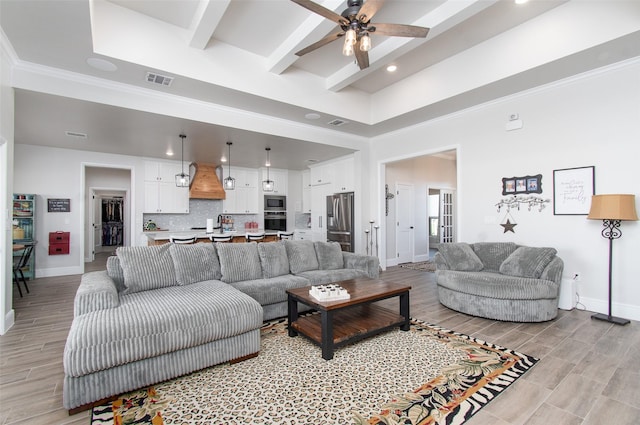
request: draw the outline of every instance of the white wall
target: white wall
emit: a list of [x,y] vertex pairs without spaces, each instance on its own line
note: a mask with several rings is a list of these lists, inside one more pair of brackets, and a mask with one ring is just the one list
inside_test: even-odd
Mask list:
[[[14,163],[14,192],[37,194],[36,235],[38,242],[36,249],[36,276],[41,277],[83,273],[84,261],[85,207],[86,193],[83,171],[85,167],[112,168],[129,168],[136,183],[132,189],[130,206],[135,213],[132,221],[133,229],[142,229],[143,190],[134,190],[142,186],[144,159],[136,157],[18,144],[15,146]],[[70,231],[70,255],[48,256],[48,233],[54,231]],[[47,198],[70,198],[70,213],[47,213]],[[133,245],[137,244],[139,238],[134,234],[131,241]],[[135,205],[141,206],[136,212]]]
[[14,92],[10,85],[11,66],[8,61],[10,53],[4,42],[4,37],[0,37],[0,178],[0,305],[0,335],[4,334],[14,323],[14,312],[12,308],[12,295],[13,291],[12,276],[12,256],[13,252],[11,248],[12,240],[11,227],[10,206],[12,206],[12,194],[11,189],[13,178],[13,164],[11,160],[13,156],[14,136]]
[[[542,174],[543,198],[553,198],[552,179],[553,169],[595,165],[596,194],[625,193],[639,194],[640,168],[637,164],[638,144],[640,136],[640,61],[635,60],[514,96],[374,139],[371,154],[371,179],[384,187],[383,163],[396,158],[405,158],[415,152],[458,145],[458,240],[470,242],[483,241],[512,241],[526,245],[555,247],[565,263],[565,277],[579,272],[583,278],[578,287],[581,301],[590,311],[607,312],[608,241],[600,235],[602,222],[586,220],[586,216],[555,216],[551,205],[541,212],[511,212],[517,224],[514,233],[505,233],[499,225],[505,213],[497,213],[495,205],[501,198],[501,177]],[[637,283],[640,267],[636,257],[640,244],[640,222],[624,222],[622,226],[623,237],[614,242],[613,314],[640,321],[640,287]],[[506,131],[505,126],[511,113],[518,113],[524,124],[522,130]],[[373,204],[384,212],[383,198],[378,198]]]

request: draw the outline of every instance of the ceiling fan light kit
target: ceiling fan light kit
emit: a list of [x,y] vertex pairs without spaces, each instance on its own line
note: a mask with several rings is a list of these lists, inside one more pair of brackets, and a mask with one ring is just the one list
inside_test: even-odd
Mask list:
[[348,0],[348,7],[339,15],[333,11],[309,0],[290,0],[295,3],[338,24],[341,29],[329,35],[317,42],[297,52],[296,56],[302,56],[344,36],[342,52],[344,56],[351,56],[355,54],[357,63],[360,69],[366,69],[369,65],[368,53],[373,45],[369,35],[377,33],[386,36],[417,37],[424,38],[428,35],[429,28],[398,24],[381,24],[371,25],[370,21],[383,4],[385,0]]
[[187,137],[183,133],[178,136],[182,139],[181,144],[182,145],[181,150],[181,173],[175,175],[175,182],[177,187],[190,187],[190,176],[184,172],[184,139]]

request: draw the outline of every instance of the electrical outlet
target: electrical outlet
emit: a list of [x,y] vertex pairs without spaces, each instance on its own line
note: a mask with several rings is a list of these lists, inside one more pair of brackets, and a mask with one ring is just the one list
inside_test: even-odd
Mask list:
[[575,272],[573,276],[573,280],[575,280],[577,282],[581,281],[581,273],[579,272]]

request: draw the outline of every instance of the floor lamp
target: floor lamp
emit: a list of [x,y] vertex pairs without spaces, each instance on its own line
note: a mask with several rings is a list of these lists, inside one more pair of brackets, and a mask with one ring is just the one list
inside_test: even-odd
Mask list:
[[635,195],[625,194],[608,194],[606,195],[593,195],[588,219],[603,220],[603,225],[602,236],[609,239],[608,301],[608,314],[597,313],[591,316],[594,319],[605,321],[620,325],[624,325],[629,324],[630,320],[612,316],[611,312],[612,300],[612,254],[613,240],[621,237],[622,235],[620,228],[621,221],[633,221],[638,220],[635,205]]

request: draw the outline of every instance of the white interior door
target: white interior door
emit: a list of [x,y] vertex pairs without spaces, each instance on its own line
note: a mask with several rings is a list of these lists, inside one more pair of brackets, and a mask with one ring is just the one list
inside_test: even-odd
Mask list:
[[405,184],[396,184],[396,195],[395,199],[396,205],[396,242],[397,260],[398,264],[412,262],[414,255],[414,190],[413,185]]
[[455,191],[451,190],[443,190],[440,191],[440,221],[441,225],[440,238],[440,243],[448,243],[455,242]]

